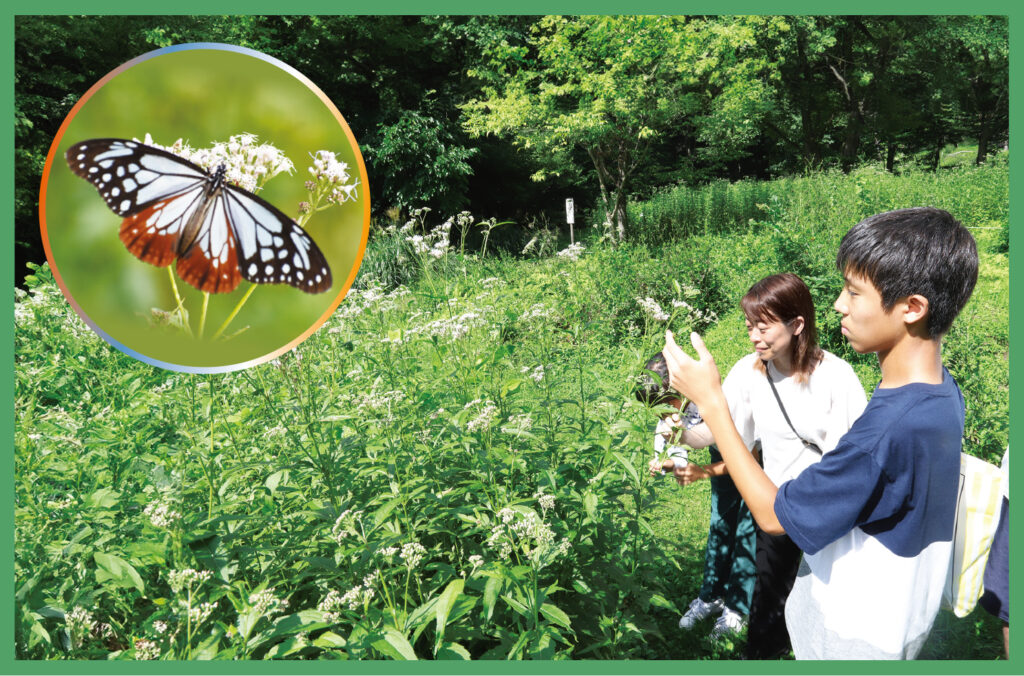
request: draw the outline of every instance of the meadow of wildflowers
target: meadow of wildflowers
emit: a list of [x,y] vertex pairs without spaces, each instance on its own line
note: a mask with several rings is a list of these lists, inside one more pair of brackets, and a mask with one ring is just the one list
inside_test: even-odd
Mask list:
[[[474,221],[465,213],[431,228],[424,212],[408,224],[378,231],[378,250],[404,259],[414,274],[395,285],[386,266],[370,261],[332,319],[301,346],[273,362],[231,374],[202,376],[164,371],[127,358],[95,336],[68,306],[45,266],[32,272],[28,290],[15,293],[15,643],[19,659],[589,659],[735,657],[737,645],[677,633],[678,615],[699,587],[707,522],[707,487],[684,491],[646,473],[655,414],[631,396],[642,363],[661,346],[664,327],[701,330],[723,364],[747,350],[733,295],[749,281],[723,267],[714,241],[666,254],[596,242],[552,249],[528,259],[469,252],[459,234]],[[977,623],[943,626],[932,656],[972,656]],[[980,302],[997,307],[1005,293],[998,260],[985,252]],[[735,251],[755,256],[771,243],[746,240]],[[856,364],[866,385],[878,374],[866,359]]]

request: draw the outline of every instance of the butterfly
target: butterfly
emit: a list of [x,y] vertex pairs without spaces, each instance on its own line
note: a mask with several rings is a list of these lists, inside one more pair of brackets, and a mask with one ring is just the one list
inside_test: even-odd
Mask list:
[[136,141],[121,139],[91,139],[73,145],[64,155],[73,173],[93,183],[112,211],[123,218],[119,238],[136,258],[162,268],[176,261],[178,277],[203,292],[218,293],[232,292],[243,278],[254,283],[285,283],[308,293],[322,293],[333,285],[328,262],[311,237],[289,217],[255,194],[226,182],[226,166],[218,166],[212,174],[195,164],[169,152]]

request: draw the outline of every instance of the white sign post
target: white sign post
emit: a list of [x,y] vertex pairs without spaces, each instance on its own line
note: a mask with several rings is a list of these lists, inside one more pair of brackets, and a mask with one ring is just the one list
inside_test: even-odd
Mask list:
[[566,219],[570,229],[570,243],[574,244],[574,203],[572,198],[568,198],[566,201]]

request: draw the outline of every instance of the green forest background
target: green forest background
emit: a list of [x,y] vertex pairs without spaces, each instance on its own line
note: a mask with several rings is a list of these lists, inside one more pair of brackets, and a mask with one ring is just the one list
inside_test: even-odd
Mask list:
[[896,173],[915,167],[938,170],[944,146],[968,140],[967,158],[979,164],[1008,142],[1008,22],[1001,16],[752,16],[632,17],[441,16],[177,16],[15,17],[16,283],[21,282],[27,261],[42,262],[35,203],[45,156],[58,126],[81,95],[100,77],[124,62],[149,50],[185,42],[223,42],[257,49],[284,61],[311,79],[335,102],[352,128],[366,160],[375,215],[381,222],[403,220],[413,208],[428,206],[447,217],[462,210],[517,223],[494,233],[492,245],[522,246],[527,224],[564,224],[563,201],[570,196],[588,213],[582,225],[612,223],[618,239],[651,236],[626,206],[676,186],[699,186],[715,180],[767,179],[870,162]]

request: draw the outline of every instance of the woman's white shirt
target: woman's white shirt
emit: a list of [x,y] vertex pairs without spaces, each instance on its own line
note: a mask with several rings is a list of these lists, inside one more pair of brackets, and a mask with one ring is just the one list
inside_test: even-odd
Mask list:
[[[755,440],[760,439],[765,473],[777,485],[794,478],[806,468],[819,460],[821,456],[802,442],[787,423],[764,373],[755,368],[756,353],[752,353],[737,361],[723,382],[723,389],[736,427],[748,448],[753,447]],[[825,350],[823,358],[806,381],[800,384],[792,375],[784,377],[768,362],[768,371],[794,427],[801,437],[817,445],[822,452],[831,451],[864,410],[867,400],[863,389],[851,365]]]

